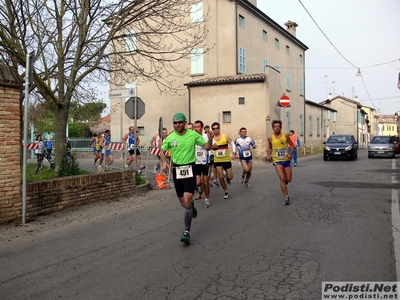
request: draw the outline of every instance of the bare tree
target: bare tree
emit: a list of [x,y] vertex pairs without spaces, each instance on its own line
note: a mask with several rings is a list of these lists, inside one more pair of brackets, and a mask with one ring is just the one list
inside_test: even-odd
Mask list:
[[179,60],[188,58],[193,49],[204,45],[207,32],[204,22],[194,22],[190,18],[195,2],[190,0],[124,0],[118,1],[86,0],[0,0],[0,51],[2,58],[19,70],[22,78],[26,61],[26,54],[35,50],[36,56],[32,94],[46,102],[54,113],[56,121],[55,129],[56,165],[59,166],[66,152],[65,141],[69,106],[72,100],[82,101],[82,96],[97,85],[109,83],[110,75],[116,80],[122,74],[138,81],[155,81],[162,92],[169,93],[176,93],[180,87],[174,85],[174,77],[183,75],[185,70],[179,70]]

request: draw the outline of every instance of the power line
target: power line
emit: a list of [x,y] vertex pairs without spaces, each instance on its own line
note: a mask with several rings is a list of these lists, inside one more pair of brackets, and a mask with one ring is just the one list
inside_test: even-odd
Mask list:
[[310,17],[314,23],[325,37],[332,46],[339,54],[343,59],[355,68],[357,69],[360,68],[356,66],[347,59],[336,47],[330,40],[328,37],[320,27],[313,17],[312,16],[308,11],[301,1],[302,0],[299,0],[300,4],[302,5],[304,9]]

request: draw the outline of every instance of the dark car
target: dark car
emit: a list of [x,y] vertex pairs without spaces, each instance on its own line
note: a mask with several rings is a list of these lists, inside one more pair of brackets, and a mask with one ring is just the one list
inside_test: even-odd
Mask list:
[[400,137],[395,137],[395,154],[400,154]]
[[395,148],[396,142],[394,137],[389,135],[382,135],[378,136],[374,136],[371,141],[368,148],[368,158],[372,158],[374,157],[381,156],[393,158],[395,157]]
[[353,160],[357,159],[358,148],[358,144],[353,135],[347,134],[335,134],[330,136],[326,142],[322,142],[325,144],[323,155],[324,162],[325,161],[331,158],[347,158]]

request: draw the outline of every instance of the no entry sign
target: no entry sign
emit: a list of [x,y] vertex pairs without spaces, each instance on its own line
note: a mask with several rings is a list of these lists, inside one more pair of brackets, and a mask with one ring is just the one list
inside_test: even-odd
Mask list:
[[286,107],[290,106],[290,97],[284,94],[283,94],[280,99],[279,103],[282,107]]

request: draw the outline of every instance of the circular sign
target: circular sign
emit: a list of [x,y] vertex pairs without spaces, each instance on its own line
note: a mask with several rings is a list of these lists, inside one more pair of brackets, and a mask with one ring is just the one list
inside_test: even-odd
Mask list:
[[49,137],[51,141],[52,140],[55,138],[55,133],[53,132],[44,132],[42,135],[43,140],[47,140]]
[[281,97],[279,102],[282,107],[288,107],[290,104],[290,97],[284,94]]

